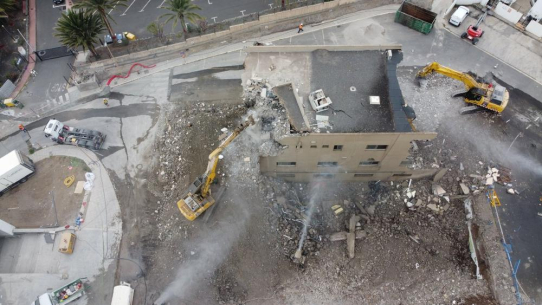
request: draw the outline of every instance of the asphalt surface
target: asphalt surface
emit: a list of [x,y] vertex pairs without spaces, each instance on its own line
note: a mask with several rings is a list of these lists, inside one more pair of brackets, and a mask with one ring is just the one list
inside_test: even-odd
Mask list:
[[[147,25],[156,20],[162,15],[168,13],[168,10],[161,8],[165,0],[128,0],[125,6],[118,6],[108,12],[113,19],[112,26],[114,31],[119,32],[127,31],[133,33],[139,38],[150,37],[151,35],[146,29]],[[202,10],[196,12],[206,18],[209,24],[215,23],[240,16],[247,15],[275,7],[274,0],[194,0],[193,3],[199,6]],[[37,23],[38,27],[37,38],[37,50],[41,50],[61,46],[57,38],[53,36],[56,20],[61,16],[61,8],[53,7],[52,0],[38,0],[37,3]],[[182,31],[180,23],[174,31],[172,23],[164,27],[165,32],[169,33]]]

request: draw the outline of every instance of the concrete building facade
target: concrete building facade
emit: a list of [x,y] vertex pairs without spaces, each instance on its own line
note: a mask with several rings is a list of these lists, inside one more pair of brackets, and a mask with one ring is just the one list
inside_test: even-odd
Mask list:
[[[260,157],[260,170],[262,174],[282,178],[288,181],[307,182],[317,178],[344,181],[400,180],[433,176],[439,169],[412,169],[409,151],[414,140],[426,141],[434,139],[438,134],[431,132],[419,132],[413,131],[398,82],[396,74],[397,65],[402,59],[401,45],[383,46],[270,46],[249,48],[245,68],[247,72],[246,78],[257,77],[265,80],[284,108],[289,122],[289,133],[274,140],[283,148],[277,156]],[[328,110],[316,112],[308,97],[310,93],[320,89],[333,101]]]

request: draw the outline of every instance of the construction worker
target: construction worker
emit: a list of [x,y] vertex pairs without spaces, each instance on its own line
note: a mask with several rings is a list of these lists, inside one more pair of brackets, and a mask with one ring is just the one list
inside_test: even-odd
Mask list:
[[303,23],[301,23],[298,28],[298,33],[305,31],[303,29]]
[[23,124],[19,124],[18,129],[19,127],[20,131],[22,131],[26,133],[27,133],[27,130]]
[[108,99],[104,98],[103,101],[104,105],[108,107],[109,106],[108,103]]

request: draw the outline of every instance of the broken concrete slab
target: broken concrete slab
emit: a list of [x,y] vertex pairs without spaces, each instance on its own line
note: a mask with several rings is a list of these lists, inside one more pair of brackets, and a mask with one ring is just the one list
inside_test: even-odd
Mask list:
[[433,194],[439,196],[443,196],[446,192],[440,185],[434,184],[433,183],[432,188]]
[[347,247],[349,258],[354,258],[355,256],[355,233],[347,233]]
[[461,183],[459,184],[462,191],[462,193],[466,195],[470,193],[470,191],[468,187],[463,183]]
[[433,178],[433,182],[437,182],[438,181],[447,173],[447,169],[445,168],[442,169],[435,174]]

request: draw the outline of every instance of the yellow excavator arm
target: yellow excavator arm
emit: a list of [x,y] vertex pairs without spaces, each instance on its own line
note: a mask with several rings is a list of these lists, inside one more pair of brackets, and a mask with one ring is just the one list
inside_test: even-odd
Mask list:
[[193,183],[189,187],[182,199],[177,202],[177,205],[182,214],[189,220],[193,220],[214,204],[215,200],[210,195],[210,187],[216,176],[216,170],[220,153],[244,130],[249,126],[255,124],[253,117],[249,116],[247,120],[233,131],[209,156],[209,161],[205,173],[201,176],[197,177]]
[[467,89],[476,88],[482,88],[482,85],[477,82],[472,76],[466,73],[460,72],[447,67],[443,66],[436,62],[433,62],[428,65],[418,72],[417,76],[422,78],[434,72],[436,72],[448,77],[458,80],[464,83]]
[[[465,102],[494,111],[500,113],[506,108],[509,100],[509,92],[503,86],[477,82],[475,78],[467,73],[460,72],[447,67],[443,66],[436,62],[432,62],[417,73],[417,78],[423,78],[432,73],[436,72],[448,77],[461,81],[468,91],[453,95],[456,96],[463,96]],[[467,113],[466,111],[476,110],[477,108],[473,106],[465,107],[459,113]]]

